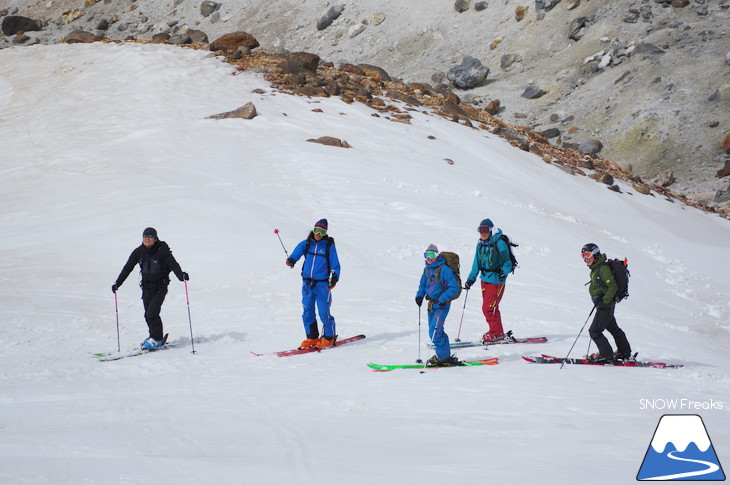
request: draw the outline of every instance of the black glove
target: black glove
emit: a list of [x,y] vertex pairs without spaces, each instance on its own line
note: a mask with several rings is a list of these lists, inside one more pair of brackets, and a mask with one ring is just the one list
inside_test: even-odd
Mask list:
[[287,266],[294,268],[295,262],[291,257],[288,257],[285,262]]
[[602,302],[602,297],[600,296],[593,296],[592,299],[594,306],[598,307]]
[[464,286],[465,287],[468,291],[475,282],[474,280],[467,280]]
[[423,297],[417,296],[416,298],[415,296],[415,301],[418,307],[422,307],[421,306],[423,302]]
[[498,277],[499,276],[499,281],[504,281],[506,278],[505,274],[500,270]]
[[339,278],[338,278],[337,274],[336,274],[333,272],[330,277],[329,282],[328,289],[334,288],[337,283]]
[[183,272],[182,275],[182,281],[189,281],[189,274],[185,272]]
[[113,284],[111,287],[113,293],[116,293],[118,289],[118,288],[117,284]]

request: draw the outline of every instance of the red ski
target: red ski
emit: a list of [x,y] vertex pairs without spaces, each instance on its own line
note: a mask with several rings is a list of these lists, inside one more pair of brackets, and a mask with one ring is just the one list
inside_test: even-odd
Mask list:
[[269,355],[276,355],[280,357],[302,354],[306,353],[319,352],[326,349],[335,348],[345,344],[361,340],[367,337],[363,334],[348,338],[335,341],[335,345],[321,349],[313,348],[299,349],[295,349],[283,351],[276,352],[269,354],[264,354],[252,352],[251,353],[258,356]]
[[531,363],[546,364],[552,364],[581,365],[606,366],[633,367],[669,368],[678,368],[683,367],[683,364],[670,364],[662,362],[654,362],[633,360],[594,362],[584,358],[570,358],[566,359],[561,357],[556,357],[543,354],[539,356],[523,356],[523,359]]

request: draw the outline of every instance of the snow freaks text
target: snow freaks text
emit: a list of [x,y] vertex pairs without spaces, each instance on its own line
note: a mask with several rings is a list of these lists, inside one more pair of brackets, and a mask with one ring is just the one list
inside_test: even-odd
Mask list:
[[712,400],[706,401],[696,401],[688,399],[681,399],[675,398],[671,399],[659,398],[648,399],[643,397],[639,402],[640,410],[658,410],[681,411],[719,410],[724,409],[724,402]]

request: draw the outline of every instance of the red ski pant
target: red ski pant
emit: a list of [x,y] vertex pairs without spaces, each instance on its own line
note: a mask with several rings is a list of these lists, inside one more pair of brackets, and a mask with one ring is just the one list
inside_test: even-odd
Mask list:
[[496,285],[491,283],[487,283],[482,280],[481,282],[483,301],[482,309],[489,327],[489,336],[492,337],[504,334],[499,306],[501,300],[504,293],[505,284],[500,284]]

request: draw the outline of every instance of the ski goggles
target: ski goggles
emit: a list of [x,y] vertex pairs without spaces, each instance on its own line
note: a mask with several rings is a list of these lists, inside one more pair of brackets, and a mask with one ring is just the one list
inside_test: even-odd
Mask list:
[[478,232],[481,233],[486,233],[491,232],[492,228],[488,226],[479,226],[478,228]]
[[584,261],[586,261],[593,257],[594,256],[592,252],[588,251],[586,251],[581,254],[581,255]]
[[425,251],[424,254],[425,259],[433,259],[437,258],[439,253],[434,251]]
[[312,232],[316,235],[325,236],[327,235],[327,230],[321,227],[315,227]]

